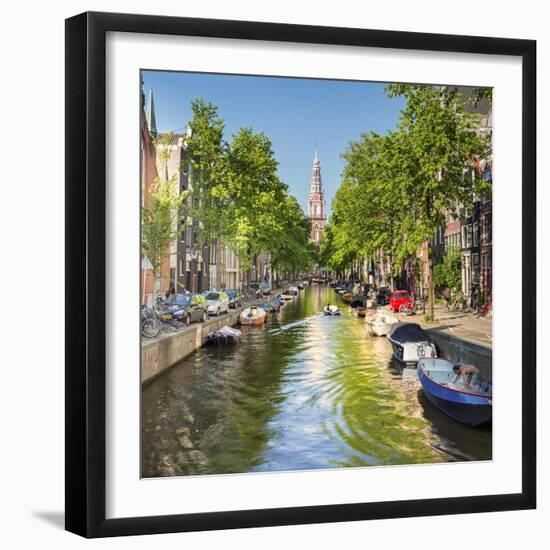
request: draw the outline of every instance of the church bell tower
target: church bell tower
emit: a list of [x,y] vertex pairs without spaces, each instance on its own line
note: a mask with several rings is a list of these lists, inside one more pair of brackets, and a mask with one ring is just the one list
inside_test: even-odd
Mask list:
[[310,237],[318,246],[321,240],[326,221],[325,212],[325,201],[322,186],[320,163],[316,150],[313,164],[311,182],[311,186],[308,203],[308,217],[310,218],[312,227]]

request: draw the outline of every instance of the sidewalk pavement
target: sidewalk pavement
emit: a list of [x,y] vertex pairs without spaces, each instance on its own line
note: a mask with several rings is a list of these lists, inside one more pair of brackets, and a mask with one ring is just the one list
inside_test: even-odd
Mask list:
[[460,311],[448,311],[446,307],[442,305],[436,304],[434,308],[434,313],[435,321],[431,322],[426,322],[422,320],[422,315],[418,313],[417,318],[419,323],[424,328],[436,329],[462,339],[487,347],[492,347],[492,318],[480,317],[473,313]]

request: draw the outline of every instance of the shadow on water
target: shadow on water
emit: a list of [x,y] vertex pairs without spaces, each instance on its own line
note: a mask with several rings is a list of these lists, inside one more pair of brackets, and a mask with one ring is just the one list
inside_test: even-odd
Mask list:
[[490,432],[477,432],[480,441],[472,446],[463,433],[418,400],[418,387],[404,382],[398,367],[390,362],[391,349],[386,339],[369,337],[362,318],[353,317],[341,302],[343,313],[340,317],[324,317],[321,312],[327,303],[337,303],[337,298],[331,288],[320,286],[307,289],[272,316],[264,327],[247,327],[238,346],[202,348],[147,386],[142,392],[142,473],[144,477],[199,474],[214,474],[393,464],[427,463],[456,460],[456,456],[439,450],[443,446],[470,458],[487,458],[491,440]]
[[463,425],[446,415],[431,403],[426,397],[422,389],[418,389],[418,401],[423,409],[424,417],[431,422],[434,433],[440,437],[442,441],[438,444],[437,449],[448,454],[457,460],[490,460],[492,456],[492,424],[475,427],[470,427]]

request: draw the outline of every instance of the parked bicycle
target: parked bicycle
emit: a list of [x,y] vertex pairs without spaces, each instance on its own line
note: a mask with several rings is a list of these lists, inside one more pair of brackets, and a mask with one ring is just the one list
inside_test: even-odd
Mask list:
[[142,322],[141,331],[143,336],[149,338],[153,338],[157,336],[166,328],[170,328],[176,331],[186,327],[187,325],[175,319],[169,311],[164,311],[156,306],[142,306]]
[[426,302],[423,300],[416,300],[413,302],[407,302],[400,305],[399,309],[399,313],[406,315],[411,315],[415,314],[420,313],[424,314],[426,309]]
[[149,338],[153,338],[159,335],[162,330],[162,324],[158,316],[158,312],[155,308],[144,305],[141,311],[141,332],[144,337]]
[[489,298],[486,302],[482,307],[480,311],[480,316],[484,317],[485,316],[491,313],[492,313],[492,299]]

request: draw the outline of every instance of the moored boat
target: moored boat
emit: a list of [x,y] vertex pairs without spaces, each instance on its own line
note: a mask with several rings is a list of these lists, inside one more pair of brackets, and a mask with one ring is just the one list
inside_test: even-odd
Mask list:
[[354,309],[367,307],[366,306],[366,301],[363,297],[357,296],[355,296],[350,303],[350,307]]
[[205,343],[210,344],[220,344],[224,343],[227,344],[238,343],[242,333],[237,329],[227,326],[225,326],[215,331],[212,331],[207,334]]
[[239,317],[239,323],[242,325],[261,325],[265,323],[266,317],[266,312],[263,308],[256,306],[252,306],[247,308],[242,311]]
[[342,298],[344,302],[351,303],[353,299],[354,295],[350,292],[346,292],[342,294]]
[[377,310],[373,315],[367,316],[366,315],[367,310],[365,308],[365,321],[371,334],[378,336],[386,336],[390,331],[393,325],[399,322],[399,319],[389,312],[382,310]]
[[260,307],[264,309],[266,312],[270,313],[274,313],[279,311],[281,306],[282,301],[275,299],[261,305]]
[[394,358],[402,364],[416,365],[419,359],[423,357],[437,357],[437,353],[435,345],[428,334],[417,323],[407,323],[397,322],[392,325],[388,333],[387,337],[392,346]]
[[366,317],[367,313],[368,313],[368,309],[366,306],[356,307],[356,312],[358,317]]
[[484,380],[479,379],[470,387],[466,387],[464,383],[459,382],[453,370],[453,364],[444,359],[425,357],[419,360],[417,368],[419,378],[426,396],[429,401],[447,415],[461,423],[471,426],[477,426],[492,420],[492,385]]

